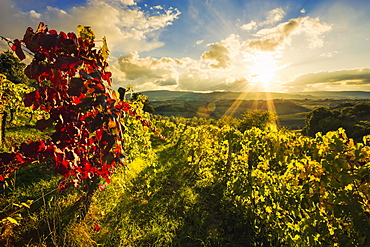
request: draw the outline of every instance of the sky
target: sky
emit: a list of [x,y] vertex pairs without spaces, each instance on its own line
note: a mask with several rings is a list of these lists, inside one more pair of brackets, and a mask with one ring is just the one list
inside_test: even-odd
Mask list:
[[[370,1],[365,0],[164,0],[6,0],[0,0],[0,35],[12,39],[22,39],[25,30],[29,27],[36,29],[40,21],[46,23],[51,31],[77,32],[77,25],[90,26],[95,33],[97,46],[101,45],[101,39],[106,36],[110,51],[109,68],[113,75],[113,88],[132,86],[136,92],[154,90],[173,90],[207,92],[211,91],[286,92],[317,91],[370,91]],[[9,49],[6,42],[0,41],[0,52]]]

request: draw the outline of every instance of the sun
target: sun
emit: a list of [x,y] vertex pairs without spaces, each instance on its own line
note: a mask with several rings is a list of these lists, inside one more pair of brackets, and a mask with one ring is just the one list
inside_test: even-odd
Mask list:
[[280,68],[278,65],[276,58],[276,54],[269,52],[260,52],[249,56],[244,60],[248,62],[247,68],[249,71],[249,75],[247,76],[250,82],[256,85],[263,86],[264,89],[269,89],[273,86],[272,84],[276,81],[277,77],[277,72]]

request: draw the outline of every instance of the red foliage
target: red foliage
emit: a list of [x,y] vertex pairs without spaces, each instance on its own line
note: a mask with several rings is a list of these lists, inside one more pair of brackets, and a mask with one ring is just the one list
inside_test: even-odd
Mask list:
[[[50,30],[41,22],[35,33],[31,27],[27,29],[22,41],[16,40],[13,48],[20,59],[25,59],[21,46],[22,42],[34,55],[33,61],[25,68],[25,74],[39,83],[39,89],[24,96],[24,104],[35,109],[39,108],[49,113],[51,118],[39,120],[35,125],[42,131],[54,125],[55,131],[49,140],[30,141],[19,146],[14,153],[0,153],[0,181],[7,177],[14,171],[33,162],[53,161],[55,171],[65,178],[59,182],[60,189],[64,189],[71,185],[78,187],[84,180],[99,176],[110,182],[110,177],[116,166],[122,163],[126,158],[121,146],[124,140],[121,132],[125,129],[123,121],[126,111],[132,116],[138,116],[128,103],[119,100],[113,90],[106,86],[111,84],[111,73],[106,70],[108,64],[96,48],[93,41],[80,39],[73,33],[58,32],[54,30]],[[150,127],[149,123],[145,120],[141,120],[142,124]]]
[[97,223],[95,223],[93,229],[95,231],[100,231],[101,229]]
[[16,41],[15,39],[12,47],[12,51],[13,49],[17,55],[18,56],[20,60],[24,60],[25,59],[25,55],[21,47],[21,40],[20,42],[17,38]]

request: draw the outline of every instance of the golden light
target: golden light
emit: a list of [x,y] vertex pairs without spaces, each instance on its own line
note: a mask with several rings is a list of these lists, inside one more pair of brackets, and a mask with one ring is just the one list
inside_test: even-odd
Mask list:
[[248,80],[254,84],[262,86],[266,90],[270,88],[277,78],[276,73],[280,68],[277,63],[276,57],[276,53],[266,52],[260,52],[255,54],[254,54],[245,59],[249,64],[247,67],[249,69],[249,73]]

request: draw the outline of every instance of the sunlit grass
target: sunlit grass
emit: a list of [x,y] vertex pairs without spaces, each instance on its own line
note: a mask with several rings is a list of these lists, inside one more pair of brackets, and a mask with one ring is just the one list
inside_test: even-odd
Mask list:
[[42,132],[35,127],[35,126],[26,125],[24,126],[19,126],[15,127],[7,128],[5,132],[5,141],[3,145],[3,147],[0,147],[0,151],[6,152],[8,151],[13,147],[22,143],[32,141],[36,141],[42,139],[47,139],[53,131],[52,129],[49,129],[43,132]]

